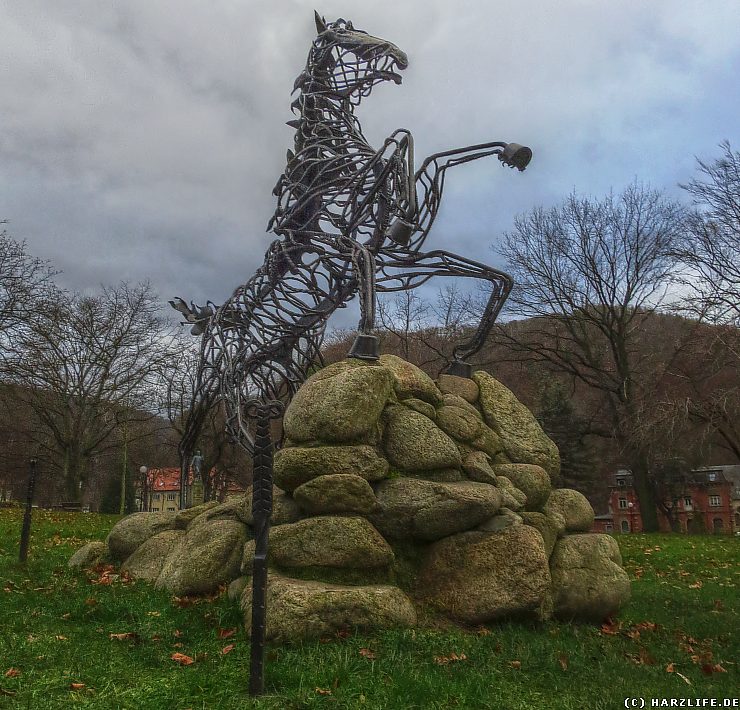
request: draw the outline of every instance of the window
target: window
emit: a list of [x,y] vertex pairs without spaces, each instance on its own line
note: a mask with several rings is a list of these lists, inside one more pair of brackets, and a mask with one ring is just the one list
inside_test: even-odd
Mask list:
[[613,530],[613,526],[612,523],[606,523],[605,526],[605,531],[608,532],[612,531]]
[[721,496],[719,495],[710,495],[709,498],[709,505],[713,507],[719,507],[721,504]]
[[167,500],[170,501],[174,501],[176,496],[175,493],[168,493],[167,496]]
[[684,505],[684,508],[688,510],[692,509],[692,498],[688,496],[686,496],[683,501]]
[[174,512],[176,511],[175,507],[169,507],[168,506],[167,511]]
[[618,486],[623,487],[625,486],[625,480],[626,479],[620,478],[617,480]]
[[159,512],[159,507],[151,507],[151,512]]
[[713,482],[717,481],[717,472],[710,472],[708,475],[708,480]]
[[624,534],[625,533],[629,532],[629,525],[628,521],[624,520],[621,523],[621,530]]
[[713,529],[714,533],[719,533],[723,531],[723,520],[720,518],[714,518],[713,523]]
[[626,498],[619,498],[618,505],[620,509],[627,509],[628,507],[628,503]]
[[155,493],[153,497],[154,497],[154,500],[159,501],[161,498],[161,494],[159,493]]

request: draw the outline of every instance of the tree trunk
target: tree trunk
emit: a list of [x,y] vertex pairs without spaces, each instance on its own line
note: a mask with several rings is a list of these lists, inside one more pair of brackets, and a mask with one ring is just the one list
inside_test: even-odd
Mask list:
[[642,532],[658,532],[659,528],[657,510],[657,505],[654,487],[648,477],[647,466],[642,462],[637,462],[631,468],[633,476],[634,487],[640,506],[640,511],[642,522]]

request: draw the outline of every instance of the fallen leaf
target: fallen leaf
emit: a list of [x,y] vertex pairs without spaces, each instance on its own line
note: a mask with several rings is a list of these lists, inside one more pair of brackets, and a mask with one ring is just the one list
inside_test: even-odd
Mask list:
[[232,651],[235,647],[235,643],[233,643],[223,647],[220,654],[225,655]]
[[521,661],[517,660],[512,660],[514,661],[510,661],[509,665],[513,668],[517,670],[521,668]]
[[158,634],[154,634],[151,636],[151,640],[157,642],[157,641],[161,641],[161,636]]
[[360,655],[370,660],[374,660],[376,657],[376,655],[371,649],[367,648],[361,648],[359,651],[359,655]]
[[638,639],[640,636],[640,631],[636,629],[632,629],[625,632],[625,635],[630,638],[634,640]]
[[601,626],[600,630],[602,634],[607,635],[617,635],[619,632],[621,627],[621,623],[610,618],[607,618]]
[[714,667],[710,664],[706,663],[706,664],[701,665],[701,670],[704,675],[708,675],[708,676],[712,675],[714,671]]
[[151,611],[147,612],[147,615],[153,617],[159,617],[161,616],[161,612],[157,611]]
[[653,622],[648,621],[644,621],[636,624],[632,627],[639,630],[656,631],[660,628],[658,624]]
[[178,629],[177,629],[173,632],[173,636],[174,636],[177,638],[179,638],[183,636],[183,632]]
[[98,603],[97,601],[94,597],[90,597],[85,600],[85,605],[90,606],[94,606]]
[[74,682],[70,683],[70,689],[75,691],[84,689],[87,685],[84,683],[77,683]]
[[4,676],[9,678],[13,677],[17,677],[21,675],[21,671],[19,669],[11,667],[5,672]]
[[726,673],[727,671],[721,664],[717,663],[712,668],[713,672],[718,673]]
[[173,604],[180,608],[186,608],[192,606],[197,603],[198,600],[192,597],[183,597],[173,596]]
[[316,687],[315,689],[315,693],[321,695],[332,695],[332,691],[331,689],[327,689]]
[[110,633],[108,637],[112,640],[138,640],[139,636],[137,632],[125,632],[123,633]]
[[344,639],[348,638],[351,634],[351,633],[350,629],[346,628],[341,628],[343,629],[339,629],[336,633],[336,637],[343,639]]
[[195,662],[193,658],[184,654],[176,652],[171,655],[171,659],[181,665],[185,666],[193,664]]
[[71,618],[71,613],[66,613],[61,616],[62,619],[67,620],[70,618]]
[[692,684],[690,680],[684,675],[681,673],[677,671],[676,670],[676,675],[683,679],[683,681],[687,684],[691,686]]
[[237,628],[227,629],[218,628],[217,633],[218,638],[223,639],[227,639],[233,636],[237,633]]
[[452,653],[446,656],[440,656],[434,657],[434,662],[440,665],[446,665],[450,663],[465,661],[467,660],[467,656],[463,654]]
[[673,663],[669,663],[666,667],[665,671],[669,673],[673,673],[675,672],[675,668]]
[[61,641],[66,641],[69,639],[65,636],[63,635],[55,635],[55,639]]
[[569,666],[569,663],[567,655],[563,653],[561,653],[558,657],[558,661],[563,671],[567,671]]
[[491,630],[485,627],[481,626],[482,627],[478,627],[475,631],[476,635],[481,636],[487,636],[492,634]]

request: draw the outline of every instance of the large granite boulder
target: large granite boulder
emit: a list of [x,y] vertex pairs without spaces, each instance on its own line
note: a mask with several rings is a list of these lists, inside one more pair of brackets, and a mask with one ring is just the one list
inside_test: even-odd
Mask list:
[[104,542],[98,541],[93,541],[85,545],[76,551],[70,559],[67,566],[73,569],[80,569],[93,566],[106,559],[108,555],[108,547]]
[[284,448],[277,452],[274,458],[274,469],[273,474],[276,484],[286,491],[291,491],[303,484],[319,476],[339,474],[354,474],[370,481],[376,481],[386,477],[389,466],[388,462],[374,447],[366,445],[355,446],[336,446],[294,447]]
[[[266,639],[281,642],[321,637],[346,628],[377,629],[410,626],[416,625],[416,614],[414,606],[407,596],[397,587],[386,585],[344,586],[320,582],[291,579],[270,574],[267,593],[267,616]],[[251,630],[251,590],[247,585],[241,597],[241,605],[247,630]]]
[[[317,516],[271,529],[269,539],[270,559],[273,564],[284,568],[319,567],[360,569],[389,566],[394,558],[393,551],[387,542],[367,520],[361,517]],[[255,543],[251,541],[244,546],[242,571],[250,574]]]
[[565,519],[565,531],[570,532],[587,532],[592,529],[595,517],[593,509],[586,497],[578,491],[571,489],[557,489],[552,491],[542,511],[550,517],[557,513]]
[[507,455],[512,462],[535,464],[545,469],[551,477],[557,475],[560,469],[560,460],[557,448],[552,440],[545,434],[532,413],[523,405],[518,400],[510,390],[484,371],[478,371],[473,374],[473,380],[478,384],[480,392],[479,402],[486,422],[500,437]]
[[[295,500],[283,490],[277,486],[273,486],[272,492],[273,508],[270,521],[271,525],[276,526],[294,522],[301,518],[301,511]],[[245,494],[236,498],[236,513],[239,520],[247,525],[252,526],[254,523],[252,511],[253,493],[253,489],[250,485]]]
[[123,563],[121,570],[134,578],[153,583],[157,581],[167,558],[175,546],[187,534],[181,528],[172,530],[166,530],[153,536],[140,545],[130,557]]
[[402,477],[383,481],[376,486],[376,495],[380,508],[379,512],[372,514],[368,517],[385,537],[392,540],[405,540],[410,538],[427,541],[436,540],[464,530],[469,530],[495,514],[501,505],[500,493],[496,488],[487,484],[467,481],[463,482],[443,483]]
[[306,381],[292,400],[284,415],[283,424],[286,437],[295,442],[319,441],[340,443],[361,441],[369,435],[375,426],[393,388],[394,379],[387,368],[375,365],[337,363],[321,370]]
[[523,511],[519,514],[524,523],[538,530],[542,536],[547,557],[550,557],[557,541],[559,536],[564,533],[565,527],[564,519],[557,514],[550,516],[545,515],[544,513],[532,511]]
[[216,501],[211,501],[186,509],[177,512],[175,518],[175,528],[184,530],[197,518],[204,513],[214,508],[218,507],[219,503]]
[[293,495],[296,503],[308,514],[317,515],[329,513],[355,513],[367,515],[378,509],[378,503],[373,490],[369,483],[362,477],[354,474],[334,474],[317,477],[300,486],[294,490]]
[[630,584],[628,576],[621,566],[622,562],[617,542],[611,536],[603,534],[576,534],[564,537],[557,542],[550,560],[552,580],[554,611],[559,618],[568,619],[575,618],[599,622],[616,613],[630,598]]
[[436,425],[452,438],[462,442],[470,442],[480,437],[483,433],[484,425],[480,418],[466,409],[456,406],[444,405],[437,410]]
[[398,399],[416,398],[434,405],[441,403],[442,396],[431,377],[418,367],[396,355],[386,354],[380,356],[379,364],[389,370],[393,378],[393,386]]
[[177,514],[173,512],[142,512],[129,515],[121,520],[113,527],[106,540],[109,551],[113,559],[121,562],[128,558],[138,547],[151,537],[163,531],[175,528]]
[[541,618],[547,615],[551,580],[542,537],[533,527],[519,524],[508,527],[500,532],[466,532],[448,537],[432,545],[420,573],[417,586],[420,596],[445,613],[463,622],[477,624],[511,616]]
[[482,451],[470,451],[465,456],[463,462],[463,468],[468,478],[473,481],[490,484],[495,486],[497,482],[496,476],[491,465],[490,456]]
[[437,385],[440,391],[444,394],[452,394],[460,397],[470,403],[474,403],[478,401],[479,395],[479,389],[477,383],[470,378],[457,376],[448,374],[440,374],[437,380]]
[[174,545],[164,563],[155,585],[179,596],[205,594],[214,591],[223,583],[227,583],[238,577],[243,548],[247,537],[246,527],[240,522],[229,520],[210,520],[197,525],[192,525]]
[[415,411],[396,405],[390,409],[384,437],[384,447],[391,465],[410,471],[421,471],[429,469],[459,468],[461,464],[461,457],[455,442],[427,417]]
[[514,486],[525,494],[526,498],[525,506],[527,510],[540,511],[547,501],[551,492],[551,483],[548,474],[542,467],[531,464],[498,464],[493,467],[494,475],[506,477]]

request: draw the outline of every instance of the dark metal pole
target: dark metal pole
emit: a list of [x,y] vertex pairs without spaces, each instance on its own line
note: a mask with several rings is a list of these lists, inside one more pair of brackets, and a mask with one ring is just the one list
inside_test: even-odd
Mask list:
[[271,514],[273,505],[272,496],[272,480],[273,448],[270,429],[271,420],[280,416],[284,407],[280,401],[272,401],[265,403],[254,400],[247,405],[246,414],[255,419],[255,441],[253,457],[252,511],[255,540],[255,553],[253,558],[251,636],[249,693],[253,696],[261,695],[264,691],[264,650],[265,642],[268,546]]
[[27,559],[31,527],[32,503],[35,488],[37,459],[32,457],[29,461],[30,468],[27,489],[27,493],[26,506],[22,526],[20,542],[19,559],[19,563],[25,563]]

